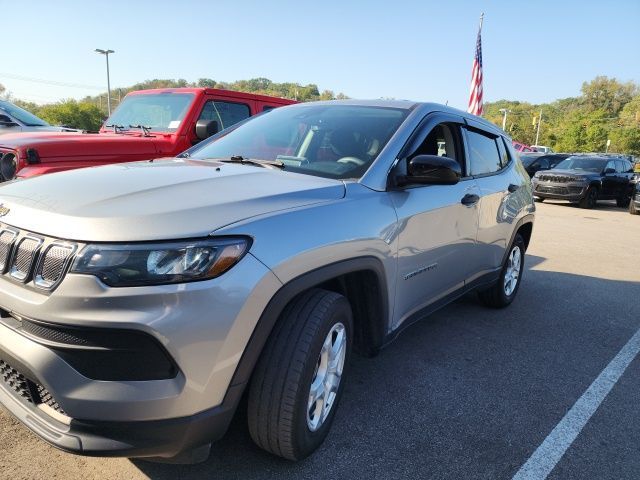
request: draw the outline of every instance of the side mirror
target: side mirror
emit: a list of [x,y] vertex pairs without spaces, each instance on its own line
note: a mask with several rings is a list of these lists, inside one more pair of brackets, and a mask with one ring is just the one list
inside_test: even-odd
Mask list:
[[613,168],[606,168],[604,171],[604,173],[605,175],[612,174],[616,173],[616,170]]
[[450,158],[433,155],[419,155],[409,160],[407,167],[407,175],[397,179],[398,185],[417,184],[446,185],[453,185],[459,182],[462,175],[461,167],[458,162]]
[[207,120],[201,119],[196,122],[195,131],[196,136],[199,140],[203,140],[219,132],[218,122],[214,120]]

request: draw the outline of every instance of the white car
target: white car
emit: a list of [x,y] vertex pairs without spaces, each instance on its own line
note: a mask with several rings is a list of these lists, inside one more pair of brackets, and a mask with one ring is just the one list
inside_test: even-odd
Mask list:
[[531,147],[535,152],[548,153],[554,153],[554,152],[551,147],[538,145],[532,145]]
[[67,132],[76,132],[77,130],[59,126],[51,126],[45,121],[25,110],[5,100],[0,100],[0,135],[9,133],[30,132],[34,131]]

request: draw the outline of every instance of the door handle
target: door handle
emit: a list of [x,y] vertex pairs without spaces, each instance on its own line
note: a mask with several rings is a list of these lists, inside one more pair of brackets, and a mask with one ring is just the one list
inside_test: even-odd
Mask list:
[[462,205],[470,206],[475,205],[480,199],[479,195],[473,194],[466,194],[461,200]]
[[508,187],[508,191],[511,193],[513,193],[517,191],[520,187],[520,185],[512,184],[511,183]]

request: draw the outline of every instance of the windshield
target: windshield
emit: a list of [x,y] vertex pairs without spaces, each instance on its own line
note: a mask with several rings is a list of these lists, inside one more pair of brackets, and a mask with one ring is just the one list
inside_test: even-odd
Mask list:
[[150,94],[130,95],[125,98],[105,123],[105,127],[116,125],[128,129],[132,126],[140,126],[149,127],[152,131],[173,132],[178,129],[188,110],[194,95],[190,93],[161,93],[159,94]]
[[48,126],[48,123],[27,111],[9,102],[0,100],[0,111],[4,111],[8,114],[27,126],[33,127],[38,126]]
[[599,173],[603,171],[607,162],[607,159],[593,158],[569,157],[556,165],[555,169],[574,170],[581,170]]
[[221,159],[236,156],[252,159],[279,161],[284,164],[285,170],[336,179],[357,178],[362,176],[406,117],[407,111],[395,108],[341,105],[308,105],[275,109],[261,116],[256,117],[225,135],[196,148],[189,153],[192,158],[207,159]]

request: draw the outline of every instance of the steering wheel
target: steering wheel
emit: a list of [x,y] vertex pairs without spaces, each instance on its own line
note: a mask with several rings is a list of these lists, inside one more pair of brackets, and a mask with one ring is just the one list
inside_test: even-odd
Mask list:
[[351,163],[356,165],[357,166],[361,166],[365,164],[365,161],[359,158],[355,157],[343,157],[338,160],[337,159],[337,163]]

